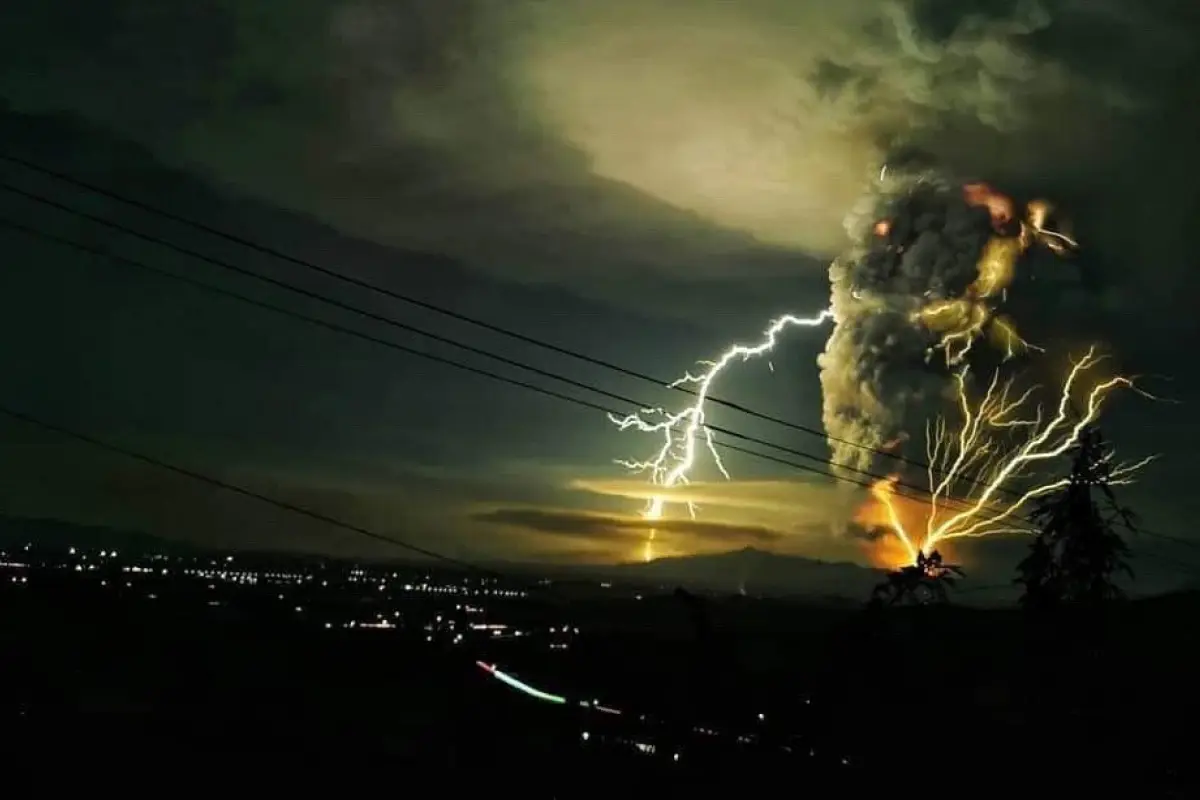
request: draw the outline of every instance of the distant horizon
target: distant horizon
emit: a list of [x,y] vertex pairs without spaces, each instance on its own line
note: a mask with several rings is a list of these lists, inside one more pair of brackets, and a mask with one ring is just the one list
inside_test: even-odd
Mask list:
[[[517,572],[512,578],[552,577],[556,574],[575,579],[609,579],[632,585],[689,584],[700,590],[732,595],[738,593],[739,582],[722,569],[715,578],[709,574],[689,574],[685,568],[720,562],[727,563],[745,555],[764,557],[775,565],[791,565],[826,571],[831,581],[815,586],[789,580],[787,574],[762,586],[757,585],[753,574],[746,577],[754,591],[768,597],[803,599],[835,598],[852,602],[864,602],[871,587],[883,577],[885,570],[848,562],[827,562],[796,554],[777,553],[751,545],[718,553],[666,556],[647,562],[635,561],[598,564],[506,559],[480,560],[469,564],[447,563],[430,558],[411,555],[381,556],[356,556],[286,549],[226,548],[179,541],[157,533],[124,530],[108,526],[76,523],[53,517],[17,517],[3,514],[0,518],[0,541],[8,540],[15,545],[26,544],[13,528],[22,524],[47,524],[83,531],[99,531],[117,536],[148,540],[197,555],[240,555],[326,561],[334,563],[435,568],[452,572],[468,572],[479,569],[502,572],[507,568]],[[1016,598],[1016,589],[1007,584],[988,584],[982,597],[973,596],[978,589],[967,583],[966,606],[978,606],[974,601],[1005,594]],[[1187,584],[1156,592],[1134,592],[1133,596],[1149,598],[1196,591],[1196,586]],[[833,575],[834,571],[861,579],[844,588]],[[51,547],[87,546],[85,541],[64,542],[47,545]],[[654,574],[654,570],[673,566],[682,567],[679,573]],[[96,547],[122,547],[119,543],[109,542]]]
[[[231,547],[220,545],[211,545],[175,538],[167,534],[98,523],[84,523],[54,516],[19,516],[0,513],[0,537],[4,536],[6,523],[52,523],[82,529],[104,531],[120,535],[150,538],[173,546],[198,550],[227,553],[245,552],[308,555],[348,561],[409,561],[422,564],[424,560],[438,562],[433,556],[409,555],[388,556],[384,555],[339,555],[334,553],[273,547],[264,549]],[[583,563],[574,561],[532,557],[523,559],[514,559],[501,557],[482,559],[472,562],[479,565],[508,563],[514,565],[522,564],[556,566],[579,569],[588,569],[608,567],[637,567],[660,562],[687,559],[717,558],[750,553],[814,564],[853,567],[874,572],[884,572],[882,568],[864,565],[849,561],[826,560],[793,553],[780,553],[753,544],[715,552],[672,554],[655,557],[648,561],[641,560]]]

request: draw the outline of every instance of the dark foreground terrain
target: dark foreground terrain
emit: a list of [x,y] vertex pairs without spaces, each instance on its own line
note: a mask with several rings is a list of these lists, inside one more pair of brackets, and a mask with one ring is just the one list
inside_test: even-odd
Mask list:
[[[542,702],[492,679],[475,664],[500,655],[434,644],[405,631],[330,630],[259,613],[211,613],[203,604],[164,597],[147,603],[58,579],[0,593],[0,668],[6,761],[43,781],[88,775],[92,785],[135,775],[269,780],[275,785],[331,775],[344,784],[387,779],[388,791],[518,791],[527,798],[670,794],[768,796],[883,789],[902,797],[963,790],[982,796],[1017,791],[1135,787],[1142,797],[1194,796],[1191,726],[1198,710],[1195,679],[1200,653],[1189,619],[1196,602],[1183,597],[1131,604],[1104,634],[1120,645],[1062,647],[1063,627],[1031,634],[1015,614],[955,610],[886,616],[792,610],[793,628],[784,605],[714,602],[708,635],[681,635],[645,616],[639,625],[591,620],[598,632],[565,661],[522,664],[522,675],[544,677],[569,703]],[[602,713],[578,705],[586,686],[622,708],[623,714]]]

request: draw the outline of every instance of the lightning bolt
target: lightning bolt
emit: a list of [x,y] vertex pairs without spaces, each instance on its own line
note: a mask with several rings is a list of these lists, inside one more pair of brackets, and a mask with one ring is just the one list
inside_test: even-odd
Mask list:
[[[636,474],[648,475],[652,484],[666,490],[689,483],[689,477],[696,464],[702,446],[724,478],[731,478],[715,445],[713,432],[706,424],[706,407],[712,388],[725,369],[732,364],[763,356],[773,350],[782,333],[792,327],[817,327],[833,318],[831,310],[827,309],[812,317],[804,317],[788,314],[773,321],[756,345],[732,345],[715,361],[698,362],[705,370],[695,375],[689,372],[668,387],[694,386],[695,401],[681,411],[671,413],[660,407],[643,409],[639,412],[622,417],[610,413],[609,418],[621,431],[632,430],[661,435],[662,445],[652,457],[645,461],[618,460],[617,463]],[[662,519],[669,496],[665,493],[652,496],[642,514],[643,519],[654,521]],[[657,531],[651,527],[644,547],[643,560],[652,561]],[[693,519],[698,508],[688,499],[682,502]]]
[[[981,399],[972,402],[967,389],[967,367],[954,373],[954,386],[959,418],[957,426],[940,416],[926,424],[928,499],[916,513],[925,518],[922,526],[906,524],[905,506],[914,500],[896,495],[897,476],[882,479],[872,488],[872,496],[883,505],[890,526],[914,564],[944,541],[1001,534],[1028,533],[1030,528],[1021,513],[1034,499],[1060,490],[1070,483],[1069,477],[1040,481],[1019,492],[1013,485],[1030,482],[1036,467],[1059,459],[1078,443],[1084,430],[1099,418],[1106,398],[1116,389],[1129,389],[1150,398],[1129,377],[1117,376],[1095,383],[1087,393],[1081,414],[1072,414],[1072,402],[1080,384],[1103,359],[1092,346],[1083,357],[1073,361],[1051,413],[1033,401],[1036,387],[1016,396],[1011,381],[1002,383],[996,371]],[[1157,458],[1153,456],[1114,465],[1111,475],[1113,485],[1132,483],[1136,472]]]
[[[976,341],[986,336],[1010,358],[1021,350],[1041,350],[1020,337],[1012,320],[995,313],[997,304],[1005,299],[1019,259],[1035,243],[1063,256],[1079,248],[1075,240],[1046,226],[1052,207],[1042,200],[1029,202],[1022,219],[1016,219],[1012,200],[981,183],[964,186],[965,202],[987,208],[995,230],[977,258],[977,275],[963,297],[937,300],[914,312],[913,319],[939,338],[928,354],[941,349],[952,371],[962,421],[954,430],[943,417],[927,425],[929,501],[923,512],[923,530],[909,527],[897,501],[898,476],[876,482],[871,493],[886,512],[887,525],[904,547],[910,563],[917,563],[941,541],[1023,530],[1015,515],[1033,499],[1062,487],[1063,481],[1040,484],[1004,506],[996,495],[1010,491],[1009,485],[1029,478],[1031,466],[1061,456],[1077,442],[1081,433],[1098,416],[1104,397],[1114,388],[1133,385],[1127,378],[1115,378],[1092,387],[1083,420],[1069,423],[1070,400],[1079,378],[1099,362],[1094,348],[1073,366],[1062,388],[1058,413],[1044,420],[1040,406],[1031,419],[1016,418],[1029,407],[1032,392],[1012,398],[1012,383],[1001,385],[996,373],[982,401],[973,404],[967,394],[967,357]],[[706,406],[712,387],[728,366],[770,353],[787,327],[816,327],[833,318],[829,308],[810,318],[786,315],[772,322],[757,345],[732,345],[715,361],[700,362],[704,369],[698,376],[688,372],[669,387],[693,386],[695,401],[674,414],[658,406],[625,416],[608,416],[619,429],[658,434],[661,447],[647,461],[621,460],[616,463],[637,474],[649,475],[651,484],[664,490],[650,498],[641,515],[650,522],[662,520],[673,488],[687,484],[703,448],[723,477],[730,478],[706,422]],[[1123,482],[1150,459],[1117,467],[1114,479]],[[950,496],[973,473],[983,474],[965,498]],[[653,560],[657,530],[651,527],[642,554],[646,561]],[[876,237],[889,236],[890,220],[880,220],[874,227]],[[1027,434],[1021,445],[1004,446],[1018,431]],[[698,508],[688,499],[680,501],[694,519]]]
[[[964,186],[963,195],[968,204],[985,208],[989,211],[995,232],[984,245],[977,262],[977,275],[962,297],[936,300],[913,314],[913,319],[941,338],[929,351],[942,350],[948,367],[962,366],[977,340],[986,334],[1010,358],[1023,351],[1045,351],[1020,337],[1012,320],[995,315],[997,303],[1004,300],[1015,275],[1017,262],[1034,245],[1041,245],[1060,257],[1078,251],[1080,243],[1066,234],[1049,228],[1047,223],[1054,208],[1045,200],[1033,200],[1026,206],[1024,218],[1017,222],[1015,234],[1006,230],[1013,221],[1014,202],[982,182]],[[886,220],[876,225],[876,235],[886,235],[889,229]]]

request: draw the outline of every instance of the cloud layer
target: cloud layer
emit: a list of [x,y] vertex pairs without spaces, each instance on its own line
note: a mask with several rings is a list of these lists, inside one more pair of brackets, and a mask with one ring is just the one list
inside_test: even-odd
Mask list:
[[[654,486],[641,479],[583,479],[571,481],[568,488],[585,493],[581,502],[594,505],[585,496],[590,495],[621,500],[627,508],[635,509],[656,496],[667,497],[667,519],[654,524],[635,516],[618,516],[632,523],[632,529],[641,534],[638,543],[643,543],[650,529],[656,529],[656,547],[661,552],[684,552],[723,544],[728,548],[754,542],[757,535],[745,538],[744,531],[759,531],[767,533],[758,544],[770,544],[772,550],[834,560],[856,560],[864,557],[860,544],[835,535],[844,526],[859,498],[843,491],[833,481],[784,478],[699,482],[671,487]],[[690,519],[684,507],[691,502],[698,510],[698,522]],[[659,546],[659,536],[665,532],[668,539]],[[711,531],[694,526],[714,525]]]
[[[1185,31],[1189,14],[1160,3],[1135,12],[1115,0],[847,2],[807,4],[760,0],[732,4],[710,0],[577,0],[486,3],[461,0],[214,0],[171,14],[151,0],[98,0],[81,13],[65,0],[50,0],[20,15],[0,36],[0,91],[23,108],[77,112],[149,142],[168,157],[378,240],[447,252],[518,279],[562,282],[611,295],[615,275],[658,274],[692,279],[724,275],[765,276],[816,269],[788,251],[827,256],[844,246],[841,221],[880,162],[901,147],[928,151],[956,170],[1034,186],[1039,192],[1119,196],[1127,150],[1145,150],[1146,120],[1160,119],[1153,134],[1180,158],[1194,115],[1161,129],[1162,114],[1182,93],[1173,80],[1194,56]],[[1177,192],[1142,200],[1142,215],[1176,214]],[[1147,256],[1168,244],[1160,238],[1136,243]],[[1108,220],[1136,206],[1102,211]]]
[[536,508],[505,508],[473,514],[474,521],[525,529],[606,544],[622,544],[632,548],[640,544],[642,538],[652,529],[669,539],[681,539],[693,550],[696,544],[714,546],[723,549],[738,546],[772,544],[784,536],[781,532],[757,526],[736,525],[698,520],[682,519],[651,521],[636,517],[584,513],[579,511]]
[[608,480],[581,479],[570,482],[570,488],[598,495],[646,502],[657,496],[667,497],[669,504],[681,507],[687,503],[692,503],[718,515],[729,511],[773,516],[776,525],[785,518],[795,525],[814,525],[828,522],[840,511],[833,507],[844,496],[830,482],[788,479],[770,480],[737,480],[714,482],[697,482],[669,487],[653,485],[643,479],[614,479]]

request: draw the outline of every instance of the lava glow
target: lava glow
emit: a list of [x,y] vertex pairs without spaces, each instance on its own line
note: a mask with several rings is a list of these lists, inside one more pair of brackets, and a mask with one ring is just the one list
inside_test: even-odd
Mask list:
[[998,233],[1003,233],[1005,228],[1010,224],[1014,216],[1014,205],[1012,199],[994,190],[990,185],[980,182],[967,184],[963,188],[963,196],[968,205],[986,208],[992,220],[993,226]]
[[[643,461],[618,461],[621,465],[639,474],[647,474],[654,485],[668,489],[687,484],[697,460],[698,446],[702,444],[711,456],[716,467],[726,479],[730,477],[714,444],[713,432],[706,426],[706,404],[716,380],[729,365],[762,356],[773,350],[781,334],[790,327],[816,327],[833,318],[831,312],[827,309],[812,317],[786,315],[774,321],[756,345],[732,345],[716,361],[700,362],[705,369],[697,375],[689,373],[671,384],[672,388],[682,386],[694,386],[695,400],[680,412],[670,413],[661,408],[651,408],[623,417],[610,414],[610,419],[622,431],[630,429],[661,435],[662,445],[650,459]],[[648,520],[661,520],[670,498],[665,493],[651,498],[641,515]],[[654,559],[655,529],[650,529],[642,556],[647,561]],[[693,503],[684,501],[688,513],[694,518],[697,510]]]
[[[1025,514],[1034,499],[1066,487],[1070,478],[1036,479],[1041,467],[1056,465],[1080,439],[1083,430],[1098,419],[1107,396],[1117,388],[1137,389],[1129,378],[1119,376],[1096,382],[1086,391],[1081,386],[1102,360],[1094,347],[1072,364],[1051,413],[1034,401],[1035,389],[1016,395],[1011,382],[1002,383],[996,372],[978,402],[969,398],[966,367],[954,375],[959,420],[952,424],[943,416],[929,422],[926,431],[928,497],[920,499],[897,493],[898,476],[882,479],[872,487],[871,498],[855,517],[858,524],[891,533],[892,544],[871,549],[881,566],[900,567],[915,563],[919,554],[945,550],[947,541],[1031,532]],[[1136,472],[1152,460],[1154,456],[1114,466],[1112,477],[1113,484],[1131,483]],[[1080,411],[1072,414],[1073,399],[1083,395]]]

